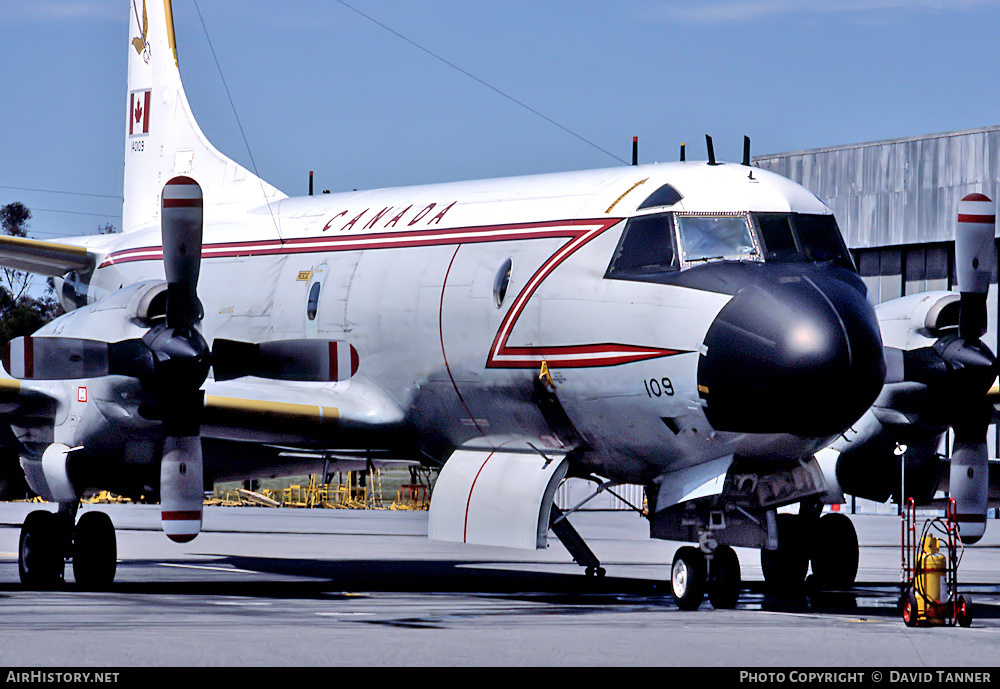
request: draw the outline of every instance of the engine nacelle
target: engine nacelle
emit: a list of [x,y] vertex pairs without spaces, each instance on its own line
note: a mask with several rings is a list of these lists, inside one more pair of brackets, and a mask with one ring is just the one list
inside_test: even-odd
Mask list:
[[876,313],[884,346],[902,350],[906,350],[932,345],[937,338],[949,332],[957,331],[960,308],[960,296],[954,292],[942,291],[935,291],[912,295],[888,301],[876,307]]
[[[85,305],[77,305],[71,310],[39,329],[32,337],[39,338],[46,336],[74,337],[111,342],[142,337],[150,325],[162,319],[165,313],[166,293],[167,285],[163,280],[138,283],[124,287],[98,301],[91,300]],[[67,283],[64,281],[62,286],[65,291]]]

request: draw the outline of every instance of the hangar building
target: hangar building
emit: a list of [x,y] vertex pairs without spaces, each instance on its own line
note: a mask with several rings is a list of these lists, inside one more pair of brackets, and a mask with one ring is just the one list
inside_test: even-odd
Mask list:
[[[998,202],[1000,188],[1000,126],[982,128],[753,157],[754,164],[787,177],[805,186],[831,207],[875,304],[922,291],[955,289],[954,246],[958,202],[967,194],[979,192]],[[997,279],[995,272],[988,299],[989,327],[983,339],[995,352],[999,351],[997,335],[998,314]],[[991,456],[1000,458],[1000,438],[993,426],[988,439]]]
[[[954,285],[954,237],[958,203],[967,193],[980,192],[997,201],[1000,185],[1000,126],[754,157],[754,164],[790,178],[811,190],[833,209],[848,246],[877,304],[907,294],[935,289],[951,289]],[[996,330],[996,319],[991,317],[991,332]],[[994,291],[991,315],[996,315]],[[992,332],[987,342],[997,343]]]

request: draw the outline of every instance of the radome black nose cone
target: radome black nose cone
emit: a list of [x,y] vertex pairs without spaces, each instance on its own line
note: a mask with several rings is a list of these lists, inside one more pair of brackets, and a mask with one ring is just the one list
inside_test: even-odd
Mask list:
[[820,274],[766,278],[741,289],[721,311],[707,333],[698,371],[699,392],[706,403],[706,415],[716,430],[753,433],[787,433],[805,437],[828,437],[842,432],[874,402],[884,382],[885,366],[878,321],[865,296],[850,284]]

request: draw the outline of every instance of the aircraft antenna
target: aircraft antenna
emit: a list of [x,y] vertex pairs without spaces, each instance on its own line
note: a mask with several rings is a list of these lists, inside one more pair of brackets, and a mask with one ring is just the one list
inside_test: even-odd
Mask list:
[[716,160],[713,141],[711,135],[706,135],[706,142],[708,157],[708,165],[714,166],[718,164]]
[[265,190],[263,181],[259,173],[247,138],[222,70],[197,0],[193,0],[211,52],[221,79],[250,159],[254,174],[260,182],[262,195],[267,206],[280,243],[284,245],[284,241]]
[[343,6],[436,59],[523,108],[583,142],[622,163],[627,165],[626,161],[572,130],[487,82],[416,42],[353,6],[342,0],[336,0]]

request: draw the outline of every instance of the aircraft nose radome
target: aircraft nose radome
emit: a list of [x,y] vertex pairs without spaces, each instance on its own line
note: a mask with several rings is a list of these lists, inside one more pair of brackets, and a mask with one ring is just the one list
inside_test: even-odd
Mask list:
[[793,276],[759,282],[743,289],[722,309],[708,331],[698,370],[699,391],[706,402],[706,415],[716,430],[759,433],[787,433],[807,437],[828,437],[842,432],[874,402],[884,382],[885,366],[878,323],[873,310],[863,294],[849,284],[823,276]]

